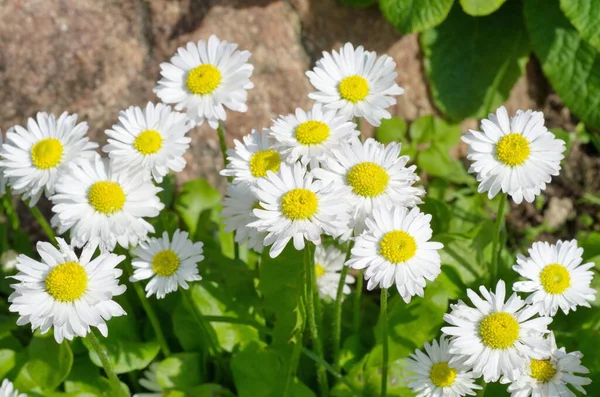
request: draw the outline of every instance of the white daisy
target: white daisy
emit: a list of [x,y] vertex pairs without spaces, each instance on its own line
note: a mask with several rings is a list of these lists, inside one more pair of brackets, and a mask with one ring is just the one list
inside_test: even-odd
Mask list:
[[321,234],[325,233],[336,238],[348,230],[349,216],[349,207],[346,198],[349,193],[345,187],[332,183],[325,184],[320,181],[315,181],[312,174],[297,162],[291,166],[283,163],[277,173],[268,170],[267,178],[262,178],[257,181],[256,194],[260,201],[261,208],[253,209],[254,213],[259,219],[248,225],[256,228],[261,232],[269,232],[263,241],[265,246],[271,245],[270,254],[272,258],[277,257],[292,238],[296,250],[304,249],[305,239],[317,245],[321,243]]
[[399,206],[412,207],[423,202],[420,197],[424,192],[423,188],[411,186],[421,179],[415,174],[416,166],[405,167],[410,158],[406,156],[399,156],[401,148],[400,143],[392,143],[386,146],[370,138],[363,143],[357,138],[353,138],[348,142],[341,142],[339,147],[328,153],[320,168],[313,170],[316,177],[326,181],[332,180],[336,182],[351,187],[351,192],[349,197],[353,210],[352,216],[357,235],[364,229],[364,220],[375,209],[386,209],[392,206]]
[[546,188],[546,184],[550,182],[553,175],[558,175],[561,167],[559,162],[564,158],[565,142],[556,138],[544,125],[544,118],[543,113],[529,110],[525,111],[518,110],[515,115],[509,120],[506,109],[502,106],[493,114],[482,120],[481,125],[482,132],[472,130],[461,138],[469,145],[467,159],[474,161],[468,172],[477,174],[477,179],[480,183],[478,189],[480,193],[488,191],[488,197],[492,198],[501,191],[510,195],[515,203],[520,203],[524,199],[528,202],[532,202],[539,193]]
[[3,136],[1,129],[0,131],[0,197],[1,197],[6,194],[6,179],[4,175],[2,164],[2,159],[1,152],[2,154]]
[[267,234],[266,232],[259,232],[254,228],[247,226],[258,219],[252,211],[256,208],[261,208],[257,197],[248,183],[244,183],[234,184],[230,183],[227,188],[226,195],[222,203],[223,209],[220,216],[224,218],[225,232],[235,232],[235,241],[239,244],[243,244],[247,243],[247,247],[261,253],[263,246],[263,241]]
[[247,90],[253,88],[253,84],[249,79],[253,71],[253,66],[247,62],[251,55],[250,51],[236,51],[237,44],[231,44],[226,41],[220,41],[216,36],[212,35],[207,42],[201,40],[196,44],[189,42],[185,48],[180,47],[169,63],[165,62],[160,65],[162,78],[154,89],[155,94],[165,103],[174,104],[177,111],[185,109],[189,118],[199,124],[206,120],[212,128],[217,128],[220,120],[226,120],[225,106],[234,111],[243,112],[247,111]]
[[137,245],[140,240],[146,239],[148,233],[152,233],[155,229],[142,217],[156,217],[164,207],[157,195],[161,190],[143,175],[134,170],[113,171],[111,162],[96,155],[92,160],[71,165],[68,171],[61,175],[56,185],[56,194],[51,197],[55,214],[51,221],[61,235],[70,229],[71,242],[76,248],[86,244],[99,245],[101,251],[112,251],[117,243],[125,248]]
[[513,269],[528,280],[516,282],[513,287],[514,292],[532,292],[526,299],[527,304],[531,304],[539,310],[540,315],[555,316],[559,306],[566,315],[571,310],[575,311],[578,306],[590,307],[590,302],[595,300],[596,290],[589,288],[594,274],[590,269],[594,267],[594,263],[590,262],[582,265],[582,260],[583,249],[577,247],[577,240],[563,241],[559,240],[556,245],[545,242],[535,242],[529,250],[529,257],[517,254],[517,265],[513,265]]
[[137,168],[147,170],[158,183],[162,182],[163,177],[170,171],[179,172],[185,168],[186,162],[183,156],[189,146],[191,139],[186,135],[193,125],[183,113],[172,111],[170,106],[159,104],[154,105],[150,101],[144,109],[132,106],[125,110],[120,112],[119,123],[105,132],[109,136],[108,144],[103,147],[103,151],[111,158],[115,170],[130,169]]
[[334,110],[323,110],[321,103],[316,103],[309,112],[297,108],[295,114],[279,117],[271,128],[271,134],[278,142],[276,146],[289,163],[293,163],[299,160],[305,165],[310,162],[313,168],[317,166],[324,153],[338,146],[340,141],[346,141],[352,137],[361,135],[355,124]]
[[54,193],[56,180],[70,162],[84,158],[89,158],[96,152],[92,151],[99,145],[88,140],[85,136],[88,128],[87,123],[83,122],[76,125],[77,114],[70,115],[66,112],[62,113],[57,120],[54,115],[42,112],[38,112],[35,120],[29,117],[26,128],[17,125],[9,129],[5,140],[0,149],[0,168],[3,168],[4,176],[15,195],[22,195],[23,200],[30,200],[29,205],[34,206],[45,191],[47,198]]
[[10,277],[20,282],[10,286],[15,290],[8,299],[11,304],[8,310],[19,313],[18,325],[31,324],[33,330],[40,329],[42,335],[53,327],[55,340],[60,344],[64,339],[71,340],[76,336],[84,337],[91,331],[89,327],[96,327],[106,338],[108,331],[106,323],[110,318],[125,315],[125,311],[112,298],[125,292],[126,287],[118,283],[123,271],[116,267],[126,258],[110,253],[101,254],[92,260],[96,248],[89,246],[84,249],[79,257],[63,239],[57,237],[58,249],[48,242],[37,242],[37,249],[42,261],[37,261],[24,255],[19,255],[16,267],[19,271],[16,275]]
[[424,343],[425,353],[418,349],[406,359],[408,364],[407,369],[417,374],[407,377],[408,385],[418,397],[457,397],[477,394],[474,390],[482,388],[475,383],[474,375],[458,366],[449,364],[451,357],[448,342],[443,336],[439,341],[435,340],[430,343]]
[[531,318],[537,313],[535,309],[525,304],[521,298],[513,293],[505,304],[505,283],[501,279],[497,284],[495,293],[487,290],[484,286],[479,287],[483,299],[469,288],[466,293],[475,307],[471,307],[460,301],[456,304],[451,305],[451,313],[444,315],[444,320],[451,325],[441,329],[444,334],[452,336],[449,352],[453,355],[451,363],[457,362],[472,368],[476,378],[483,375],[485,382],[496,382],[501,376],[513,381],[525,368],[527,362],[530,358],[543,359],[548,353],[548,346],[543,337],[552,318],[548,317]]
[[443,248],[443,244],[431,241],[432,231],[430,226],[431,216],[424,214],[416,207],[411,210],[404,207],[395,207],[390,209],[377,209],[373,211],[372,216],[366,219],[366,230],[356,238],[348,265],[355,269],[366,269],[364,276],[368,281],[367,289],[371,290],[378,286],[382,288],[388,288],[395,284],[398,291],[404,301],[408,303],[415,294],[423,298],[426,280],[432,281],[441,273],[441,261],[438,250]]
[[584,355],[578,351],[567,353],[564,347],[558,350],[553,333],[551,333],[548,339],[550,346],[550,355],[541,360],[533,359],[529,361],[525,371],[507,388],[512,397],[573,397],[577,396],[566,386],[571,385],[584,395],[586,393],[582,386],[589,385],[592,381],[588,378],[575,375],[575,373],[585,374],[589,373],[588,369],[581,364],[581,359]]
[[177,290],[179,285],[184,289],[188,289],[188,282],[202,279],[198,272],[197,263],[204,259],[202,242],[195,243],[188,239],[188,233],[177,229],[170,240],[167,232],[163,233],[162,238],[152,238],[147,242],[141,242],[139,246],[132,250],[134,272],[130,279],[131,283],[151,278],[145,288],[148,297],[155,294],[158,299],[162,299],[168,294]]
[[13,384],[7,379],[4,379],[0,387],[0,397],[26,397],[28,396],[24,393],[19,393],[19,391],[15,389]]
[[153,393],[138,393],[133,395],[133,397],[163,397],[163,389],[158,382],[157,375],[159,363],[153,362],[143,374],[145,376],[139,379],[139,384],[146,389],[151,391]]
[[[332,245],[326,248],[320,245],[315,248],[314,258],[317,286],[322,299],[327,297],[336,300],[337,291],[341,276],[340,272],[344,265],[346,254]],[[343,288],[343,294],[347,295],[351,292],[349,284],[356,282],[353,276],[346,275]]]
[[278,172],[282,160],[281,156],[274,146],[275,142],[270,136],[270,131],[264,128],[261,133],[254,129],[249,134],[243,137],[243,143],[238,140],[234,140],[235,148],[227,150],[227,156],[228,163],[225,169],[220,172],[221,175],[233,178],[233,183],[247,182],[248,183],[255,183],[257,179],[266,177],[268,171]]
[[365,51],[361,45],[355,49],[351,43],[346,43],[338,52],[334,51],[330,54],[323,51],[323,58],[317,61],[316,66],[313,70],[306,73],[311,83],[318,91],[311,93],[309,97],[324,104],[326,109],[339,109],[340,113],[348,118],[357,117],[363,117],[374,126],[379,126],[382,119],[389,119],[392,115],[385,109],[397,102],[393,96],[404,94],[404,90],[395,83],[397,73],[395,72],[396,64],[391,57],[383,54],[378,60],[375,52]]

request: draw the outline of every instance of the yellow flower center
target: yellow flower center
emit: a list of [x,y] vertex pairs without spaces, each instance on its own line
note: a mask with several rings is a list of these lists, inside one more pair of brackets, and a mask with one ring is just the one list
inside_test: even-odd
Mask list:
[[355,194],[366,197],[374,197],[379,195],[384,192],[387,187],[389,180],[389,175],[383,167],[373,162],[363,162],[357,164],[351,168],[346,177],[348,184],[352,187]]
[[88,277],[84,268],[76,262],[66,262],[55,267],[50,271],[46,277],[45,282],[46,291],[56,300],[62,302],[72,302],[78,300],[86,291],[88,283]]
[[140,133],[135,139],[133,144],[136,150],[142,154],[145,155],[153,154],[157,152],[161,149],[163,140],[161,134],[154,130],[145,130]]
[[434,385],[441,388],[450,386],[454,384],[457,372],[454,368],[449,367],[448,362],[438,362],[433,365],[430,371],[430,379]]
[[320,264],[315,264],[315,266],[316,276],[319,277],[323,276],[326,272],[324,267]]
[[349,101],[349,102],[356,103],[366,98],[369,93],[369,86],[367,80],[361,76],[354,75],[344,78],[339,84],[338,89],[341,97]]
[[532,377],[543,383],[547,383],[549,381],[553,378],[557,371],[553,364],[550,361],[550,359],[540,360],[535,359],[531,359],[530,368],[531,366],[531,377]]
[[251,174],[255,177],[263,177],[267,175],[267,171],[278,172],[281,162],[279,153],[274,150],[261,150],[252,155],[249,162]]
[[315,193],[309,190],[301,188],[296,188],[286,193],[281,200],[282,208],[282,212],[288,219],[295,220],[303,220],[308,219],[316,213],[318,208],[318,199]]
[[88,191],[88,200],[90,205],[98,212],[109,215],[121,210],[125,204],[126,198],[124,191],[118,183],[110,181],[101,181],[93,184]]
[[222,79],[222,75],[218,68],[210,64],[203,64],[189,71],[186,81],[186,85],[189,91],[198,95],[204,95],[212,93],[219,85]]
[[296,138],[299,143],[306,146],[314,145],[319,144],[323,142],[329,137],[330,133],[330,129],[328,125],[320,121],[313,120],[309,120],[298,125],[295,130]]
[[159,252],[153,257],[152,264],[153,271],[159,276],[163,277],[167,277],[173,275],[177,270],[179,268],[180,262],[178,255],[173,251],[169,249],[167,249]]
[[479,333],[483,343],[487,346],[493,349],[506,349],[512,346],[515,341],[519,338],[519,324],[515,318],[511,314],[504,312],[495,312],[485,317],[479,324]]
[[55,138],[47,138],[39,141],[31,148],[31,158],[34,166],[40,169],[48,169],[56,167],[61,161],[64,150],[64,148],[61,141]]
[[525,137],[518,133],[512,133],[505,136],[498,141],[496,145],[496,152],[499,161],[507,165],[512,167],[520,165],[526,161],[530,154],[530,147],[529,143]]
[[380,253],[383,257],[392,263],[396,264],[399,263],[404,262],[410,259],[415,255],[417,248],[416,242],[413,236],[404,231],[395,230],[385,234],[379,243]]
[[540,281],[545,291],[550,294],[560,294],[564,292],[571,284],[571,280],[570,275],[567,269],[563,266],[559,264],[551,264],[544,267],[544,268],[540,273]]

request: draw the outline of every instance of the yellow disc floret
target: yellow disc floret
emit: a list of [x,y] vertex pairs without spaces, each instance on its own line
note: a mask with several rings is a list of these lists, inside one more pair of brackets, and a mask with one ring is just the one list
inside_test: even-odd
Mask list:
[[180,264],[180,260],[177,254],[173,250],[168,249],[157,252],[152,260],[152,268],[154,272],[159,276],[163,277],[167,277],[173,275],[178,269]]
[[251,173],[254,177],[263,177],[267,175],[267,171],[278,172],[281,162],[279,153],[273,150],[261,150],[253,154],[249,161],[249,165]]
[[133,144],[136,150],[140,153],[144,155],[154,154],[160,150],[162,146],[163,142],[162,137],[160,133],[154,130],[144,130],[135,139]]
[[221,73],[218,68],[210,64],[203,64],[189,71],[186,81],[186,86],[191,93],[199,95],[206,95],[212,93],[219,85],[221,83],[222,77]]
[[47,292],[56,300],[62,302],[72,302],[78,300],[84,294],[87,289],[88,281],[88,276],[83,266],[75,262],[66,262],[55,267],[47,274],[45,281],[45,287]]
[[571,278],[567,269],[562,265],[556,263],[545,266],[539,275],[541,284],[545,291],[550,294],[561,294],[571,285]]
[[387,188],[389,180],[389,175],[383,167],[373,162],[363,162],[357,164],[351,168],[346,177],[348,184],[352,187],[355,194],[365,197],[374,197],[383,193]]
[[417,248],[415,238],[405,231],[396,230],[387,233],[384,235],[379,244],[379,250],[381,255],[390,262],[395,264],[407,261],[415,255]]
[[479,324],[479,333],[483,343],[487,346],[493,349],[506,349],[512,346],[519,337],[519,332],[520,328],[519,324],[513,315],[505,312],[496,312],[486,316]]
[[315,145],[319,144],[323,142],[329,137],[330,133],[330,129],[328,125],[320,121],[314,120],[310,120],[300,124],[296,127],[295,132],[296,138],[299,143],[306,146]]
[[496,145],[496,152],[499,161],[511,167],[517,166],[523,164],[528,158],[530,154],[530,146],[528,140],[522,135],[518,133],[512,133],[505,136],[498,141]]
[[64,150],[64,148],[60,140],[55,138],[48,138],[38,141],[31,149],[31,159],[35,167],[42,169],[48,169],[56,167],[61,161]]
[[319,277],[323,276],[326,272],[324,267],[323,266],[319,264],[315,264],[315,268],[316,276]]
[[303,220],[311,218],[317,211],[318,207],[318,199],[315,193],[307,189],[299,188],[291,190],[284,195],[281,200],[282,212],[284,216],[291,220]]
[[456,377],[457,373],[456,369],[450,367],[447,362],[438,362],[433,365],[430,371],[430,379],[434,385],[441,388],[450,386],[454,384]]
[[543,383],[547,383],[549,381],[553,378],[557,371],[553,364],[550,361],[550,359],[540,360],[535,359],[531,359],[530,365],[531,371],[531,377],[532,377]]
[[369,93],[369,86],[367,81],[364,77],[355,75],[344,78],[339,84],[338,89],[341,97],[349,101],[349,102],[356,103],[366,98]]
[[88,200],[90,205],[98,212],[109,215],[121,210],[125,204],[126,198],[124,191],[118,183],[110,181],[101,181],[93,184],[88,191]]

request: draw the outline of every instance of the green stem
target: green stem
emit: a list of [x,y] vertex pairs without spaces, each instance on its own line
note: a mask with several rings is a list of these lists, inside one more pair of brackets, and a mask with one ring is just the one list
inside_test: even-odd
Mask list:
[[[318,330],[315,306],[315,297],[316,271],[311,249],[312,243],[307,243],[305,250],[305,266],[307,286],[306,292],[307,314],[310,334],[314,350],[319,358],[324,361],[323,350]],[[320,395],[324,397],[328,395],[328,390],[326,369],[321,365],[317,365],[317,375],[320,391]]]
[[498,281],[499,273],[498,265],[499,253],[499,248],[498,246],[501,230],[504,225],[505,218],[504,211],[506,204],[507,198],[506,194],[501,193],[499,205],[496,217],[495,224],[494,233],[492,243],[492,256],[491,260],[492,280],[492,286]]
[[223,159],[224,165],[225,167],[228,163],[227,158],[227,148],[224,129],[222,121],[220,121],[217,130],[218,135],[219,139],[221,154]]
[[357,276],[356,292],[354,297],[353,306],[353,334],[358,334],[360,329],[360,311],[362,291],[363,289],[364,275],[363,277],[364,270],[360,270]]
[[109,380],[113,391],[113,395],[118,396],[124,396],[125,394],[121,388],[121,384],[115,372],[107,354],[105,350],[98,340],[93,331],[90,331],[85,338],[92,346],[94,350],[98,356],[101,362],[105,372]]
[[381,396],[383,397],[387,396],[387,380],[389,355],[388,350],[388,321],[387,304],[388,292],[386,288],[382,288],[381,293],[380,312],[382,328],[382,345],[383,349],[382,358],[381,391]]
[[2,198],[2,206],[11,226],[12,230],[16,231],[16,230],[20,229],[20,223],[19,218],[14,206],[10,190],[7,188],[6,194]]
[[477,397],[484,397],[486,390],[487,387],[487,383],[483,382],[482,389],[477,393]]
[[146,297],[143,289],[139,282],[132,282],[133,286],[136,293],[150,321],[159,343],[161,347],[161,350],[165,358],[170,356],[171,352],[163,332],[161,328],[160,323],[156,314],[148,299]]
[[340,276],[334,305],[333,322],[333,366],[338,370],[340,369],[339,362],[339,357],[341,346],[341,328],[342,312],[343,290],[345,284],[345,280],[349,271],[349,267],[345,265],[345,264],[350,258],[353,242],[349,241],[344,263]]
[[38,208],[34,206],[30,207],[27,205],[30,209],[31,212],[38,222],[49,239],[52,244],[56,244],[56,238],[55,234],[50,225]]
[[208,345],[209,354],[215,356],[219,351],[218,341],[215,341],[213,333],[210,332],[210,327],[206,320],[202,314],[194,303],[191,295],[192,291],[190,287],[190,289],[181,291],[183,296],[192,313],[192,315],[202,331],[205,335],[205,339],[208,341],[209,347]]
[[353,392],[354,396],[358,397],[362,395],[360,391],[355,388],[353,384],[348,381],[345,377],[328,363],[312,351],[302,347],[302,353],[309,358],[319,365],[323,366],[326,370],[328,372],[335,378],[344,384]]

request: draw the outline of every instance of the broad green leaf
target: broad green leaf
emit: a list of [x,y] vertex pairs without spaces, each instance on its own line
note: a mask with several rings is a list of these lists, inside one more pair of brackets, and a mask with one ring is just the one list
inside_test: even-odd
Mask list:
[[600,51],[600,31],[599,27],[600,15],[600,3],[596,0],[560,0],[560,7],[564,14],[578,31],[581,37],[587,41],[598,50]]
[[429,80],[433,98],[437,107],[450,118],[457,121],[470,117],[483,117],[500,105],[507,99],[512,88],[524,69],[528,53],[528,42],[522,16],[520,1],[509,1],[490,17],[473,17],[464,13],[459,6],[455,6],[449,16],[440,26],[425,32],[421,36],[421,43],[424,54],[424,67]]
[[587,124],[595,128],[600,128],[600,59],[597,49],[583,40],[562,13],[557,0],[527,0],[525,4],[525,14],[532,48],[539,59],[545,75],[566,105]]
[[199,386],[195,387],[187,392],[187,397],[235,397],[233,393],[224,387],[220,385],[216,384],[204,384]]
[[53,390],[65,380],[70,373],[73,362],[73,356],[67,340],[58,345],[51,333],[44,335],[35,335],[28,348],[29,355],[29,359],[26,365],[27,370],[31,378],[40,388],[48,390]]
[[464,11],[468,14],[474,16],[484,16],[492,13],[499,9],[506,0],[460,0],[460,3]]
[[192,236],[196,234],[196,229],[200,226],[199,222],[201,213],[206,210],[211,209],[219,205],[221,198],[220,194],[216,189],[212,187],[208,181],[201,179],[197,179],[185,183],[182,187],[175,201],[174,206],[175,209],[182,219],[187,227],[187,229]]
[[0,349],[0,378],[4,378],[15,366],[17,362],[17,354],[14,350],[6,349]]
[[390,119],[384,119],[379,127],[378,126],[375,130],[376,139],[380,142],[386,144],[393,142],[400,142],[404,144],[406,138],[407,126],[406,122],[402,119],[398,117],[394,117]]
[[452,7],[454,0],[380,0],[380,8],[385,17],[394,25],[396,29],[405,34],[424,31],[440,24],[448,15]]
[[[68,395],[79,396],[77,397],[98,396],[111,397],[112,391],[110,382],[107,378],[100,376],[100,369],[92,363],[87,355],[83,356],[76,356],[74,361],[72,370],[64,384],[65,391]],[[122,383],[122,388],[127,391],[127,387]]]
[[202,357],[196,353],[177,353],[170,356],[161,362],[156,371],[157,381],[160,386],[165,389],[175,389],[184,390],[199,385],[202,381]]
[[170,208],[173,201],[174,196],[175,192],[175,177],[173,174],[169,174],[164,177],[162,182],[158,186],[164,190],[158,193],[158,196],[161,202],[165,204],[165,208]]

